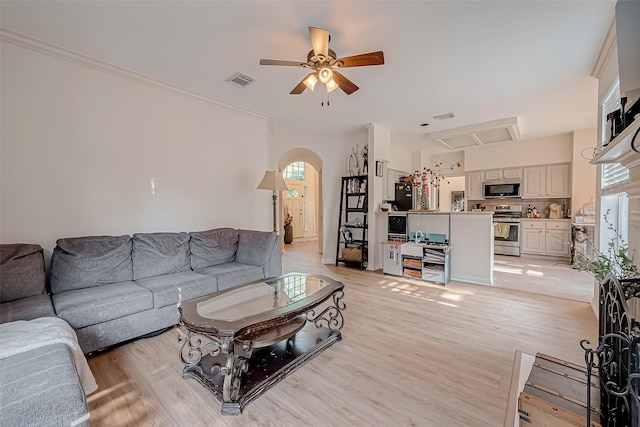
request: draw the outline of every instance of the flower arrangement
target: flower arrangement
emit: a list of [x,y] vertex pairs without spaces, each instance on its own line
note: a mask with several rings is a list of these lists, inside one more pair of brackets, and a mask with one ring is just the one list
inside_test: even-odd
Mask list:
[[285,226],[290,225],[292,224],[293,218],[289,212],[285,218],[284,223]]
[[[422,171],[416,171],[404,179],[405,182],[411,183],[412,187],[421,187],[428,192],[428,188],[432,186],[438,188],[440,185],[441,180],[446,179],[442,166],[442,162],[436,162],[433,169],[431,168],[424,167]],[[459,161],[449,167],[449,170],[454,170],[454,168],[462,166]]]

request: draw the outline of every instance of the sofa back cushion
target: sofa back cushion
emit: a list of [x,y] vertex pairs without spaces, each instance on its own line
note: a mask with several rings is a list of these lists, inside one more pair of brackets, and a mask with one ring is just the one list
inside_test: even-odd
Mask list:
[[270,232],[250,230],[239,230],[239,240],[238,249],[236,257],[236,261],[241,263],[264,267],[267,268],[275,246],[278,236],[276,232]]
[[45,282],[45,275],[43,251],[39,245],[31,244],[2,244],[0,247],[0,303],[7,302],[38,295],[42,295],[46,293]]
[[191,270],[190,263],[190,235],[185,232],[180,233],[138,233],[133,235],[133,276],[134,280],[174,273],[182,272]]
[[133,276],[132,259],[132,240],[129,235],[121,236],[93,236],[59,239],[52,255],[51,264],[51,289],[54,294],[72,290],[79,289],[132,280]]
[[196,232],[191,232],[191,268],[195,270],[226,263],[234,261],[238,245],[238,230],[231,228],[219,228],[206,231]]

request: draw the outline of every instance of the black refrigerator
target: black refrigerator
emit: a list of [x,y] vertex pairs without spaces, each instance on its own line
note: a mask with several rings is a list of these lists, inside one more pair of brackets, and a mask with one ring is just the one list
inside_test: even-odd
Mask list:
[[394,204],[398,211],[407,211],[413,209],[412,198],[412,187],[410,183],[395,183],[395,200]]

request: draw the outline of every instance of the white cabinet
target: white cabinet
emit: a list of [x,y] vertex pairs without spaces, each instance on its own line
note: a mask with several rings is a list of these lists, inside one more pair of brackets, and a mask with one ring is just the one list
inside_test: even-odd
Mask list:
[[522,179],[523,175],[523,168],[512,168],[508,169],[485,170],[485,179],[487,180]]
[[522,220],[522,235],[521,252],[524,254],[533,254],[557,256],[568,257],[570,253],[568,242],[570,237],[570,222],[559,220]]
[[546,190],[545,185],[546,175],[545,166],[537,166],[535,167],[525,167],[523,171],[523,183],[522,198],[536,198],[543,197]]
[[552,165],[546,166],[546,197],[570,197],[569,166],[568,164],[560,164],[556,165]]
[[538,254],[544,254],[545,250],[545,229],[543,221],[538,220],[536,221],[521,221],[522,229],[522,234],[521,253]]
[[570,225],[569,221],[545,221],[545,250],[547,255],[570,256],[570,249],[569,244],[570,240]]
[[526,167],[523,170],[523,183],[522,198],[526,199],[529,198],[552,197],[565,198],[571,196],[570,185],[570,168],[568,164],[555,164],[557,165]]
[[503,178],[503,172],[502,168],[497,170],[486,170],[485,173],[485,179],[488,180],[499,180]]
[[466,174],[466,198],[469,200],[483,200],[483,184],[485,177],[484,171],[477,171],[475,172],[470,172]]

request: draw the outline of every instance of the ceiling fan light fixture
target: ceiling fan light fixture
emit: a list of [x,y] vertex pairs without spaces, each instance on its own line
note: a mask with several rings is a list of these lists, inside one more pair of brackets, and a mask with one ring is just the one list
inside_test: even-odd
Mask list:
[[332,79],[326,83],[327,91],[328,92],[330,92],[338,88],[339,87],[337,83]]
[[312,91],[313,91],[316,84],[318,80],[315,74],[310,74],[303,82],[306,87]]
[[333,79],[333,72],[330,67],[326,66],[321,67],[318,72],[319,79],[322,83],[326,84]]

